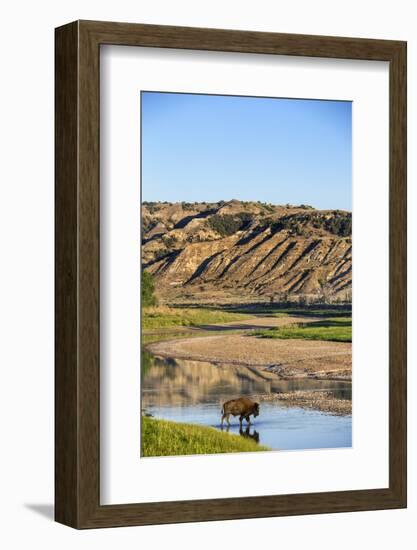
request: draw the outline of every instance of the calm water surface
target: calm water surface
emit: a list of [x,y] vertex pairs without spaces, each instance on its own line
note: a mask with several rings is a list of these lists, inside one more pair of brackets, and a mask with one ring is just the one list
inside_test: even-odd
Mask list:
[[[219,365],[214,363],[160,358],[147,353],[142,383],[142,408],[157,418],[210,426],[220,429],[221,407],[224,401],[245,395],[262,394],[300,390],[325,390],[333,392],[334,396],[343,399],[351,399],[351,384],[346,382],[320,381],[313,380],[281,381],[249,367],[234,365]],[[263,401],[261,405],[261,412],[247,431],[245,421],[244,428],[240,433],[243,437],[251,437],[260,443],[280,450],[350,447],[352,443],[352,416],[336,416],[320,412],[282,405],[275,401]],[[230,433],[239,433],[239,419],[231,417]]]

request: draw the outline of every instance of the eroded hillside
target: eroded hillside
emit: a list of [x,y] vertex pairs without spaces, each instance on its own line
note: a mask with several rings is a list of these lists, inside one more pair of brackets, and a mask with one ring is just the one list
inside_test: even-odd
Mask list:
[[276,301],[298,296],[331,299],[350,299],[352,271],[351,213],[342,211],[320,211],[307,206],[282,206],[253,202],[230,201],[217,203],[143,203],[142,208],[142,266],[154,275],[158,295],[162,302],[214,302],[270,300]]

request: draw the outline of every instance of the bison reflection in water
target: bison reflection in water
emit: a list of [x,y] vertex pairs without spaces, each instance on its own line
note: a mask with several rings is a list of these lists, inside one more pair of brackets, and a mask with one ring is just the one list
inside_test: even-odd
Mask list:
[[[249,424],[245,429],[241,428],[239,428],[239,435],[245,438],[251,439],[258,443],[260,442],[260,438],[259,433],[255,428],[251,434],[250,428],[251,429]],[[230,426],[223,427],[222,425],[221,429],[227,431],[225,432],[229,432],[230,428]]]
[[242,428],[243,419],[245,419],[249,426],[250,423],[250,416],[253,415],[255,419],[259,414],[259,403],[255,402],[251,399],[247,397],[240,397],[242,398],[235,399],[225,402],[222,408],[222,414],[221,423],[222,427],[225,419],[228,425],[230,426],[230,422],[229,419],[230,415],[235,416],[239,416],[240,428]]
[[251,432],[250,434],[250,426],[248,425],[244,431],[242,428],[240,428],[239,433],[241,436],[247,438],[252,439],[257,443],[259,443],[260,437],[259,438],[259,434],[255,429],[252,434]]

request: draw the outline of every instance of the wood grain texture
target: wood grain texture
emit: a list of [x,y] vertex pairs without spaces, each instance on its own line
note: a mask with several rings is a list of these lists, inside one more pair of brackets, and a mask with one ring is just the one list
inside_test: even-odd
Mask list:
[[78,380],[77,351],[78,347],[77,332],[77,247],[78,235],[77,194],[78,178],[77,169],[78,130],[77,126],[78,94],[78,75],[77,49],[78,32],[77,23],[66,26],[65,32],[56,32],[55,73],[56,84],[55,89],[55,236],[55,516],[56,520],[69,525],[76,525],[78,521],[77,513],[78,501],[78,476],[77,449],[79,444],[77,425],[78,397],[77,384]]
[[[192,28],[80,21],[56,29],[56,438],[56,520],[76,528],[87,528],[184,522],[399,508],[406,507],[406,46],[405,42]],[[99,53],[101,44],[109,44],[315,57],[388,61],[390,65],[390,420],[390,481],[387,489],[291,495],[270,495],[257,497],[101,506],[99,497],[100,477],[100,408],[99,305],[100,301],[99,250],[100,161],[99,156]]]
[[389,241],[389,373],[390,380],[389,395],[389,449],[390,486],[397,496],[406,503],[407,478],[406,474],[407,452],[407,434],[406,421],[407,405],[406,378],[407,356],[407,191],[407,99],[406,76],[407,66],[406,43],[400,48],[396,48],[390,63],[390,174],[389,201],[390,218]]

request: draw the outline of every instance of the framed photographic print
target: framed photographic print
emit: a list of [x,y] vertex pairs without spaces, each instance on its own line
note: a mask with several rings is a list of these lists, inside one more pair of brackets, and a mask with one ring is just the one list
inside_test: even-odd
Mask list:
[[76,21],[56,30],[56,520],[75,529],[398,508],[406,507],[406,43],[393,41],[85,21]]

